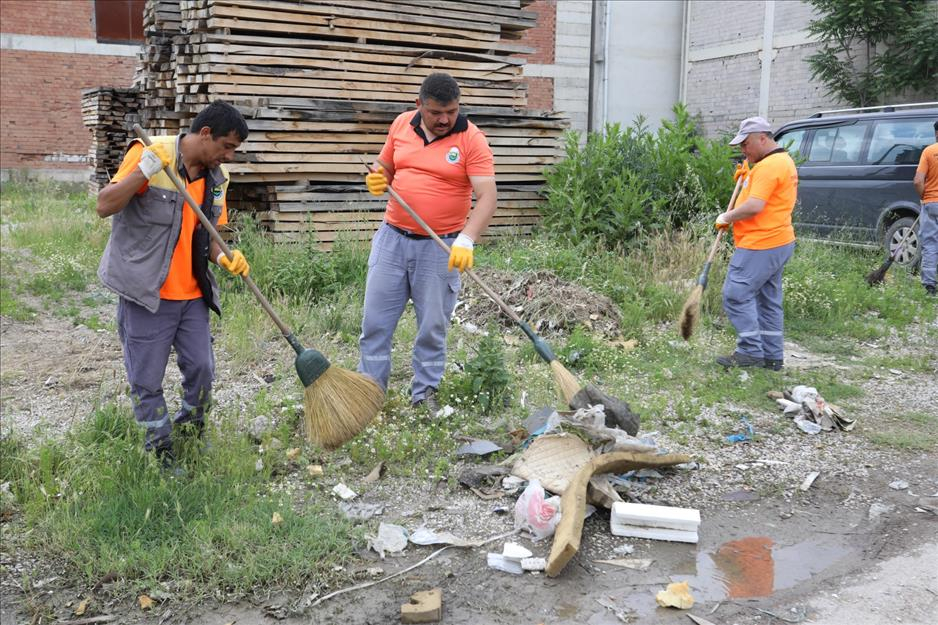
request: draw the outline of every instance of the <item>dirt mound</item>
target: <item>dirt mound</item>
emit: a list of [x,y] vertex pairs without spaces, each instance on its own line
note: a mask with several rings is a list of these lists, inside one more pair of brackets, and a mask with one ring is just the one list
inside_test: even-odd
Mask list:
[[[544,270],[520,273],[489,268],[476,269],[477,275],[510,307],[542,336],[554,336],[568,334],[579,324],[610,338],[618,337],[621,333],[621,316],[617,306],[610,298],[593,292],[579,285],[565,281],[552,272]],[[464,276],[458,305],[455,314],[463,322],[470,322],[481,328],[492,322],[504,327],[514,327],[513,323],[471,278]]]

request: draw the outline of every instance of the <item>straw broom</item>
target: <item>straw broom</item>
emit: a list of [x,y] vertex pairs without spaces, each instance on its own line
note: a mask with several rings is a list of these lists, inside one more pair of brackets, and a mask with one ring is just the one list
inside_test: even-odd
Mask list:
[[[702,296],[708,281],[708,275],[723,235],[724,230],[719,230],[709,252],[708,256],[694,288],[684,304],[679,320],[679,327],[681,335],[684,340],[689,340],[697,323]],[[726,211],[732,210],[742,184],[742,176],[737,181]]]
[[[337,448],[361,432],[375,417],[383,406],[384,392],[376,381],[367,376],[332,365],[321,352],[303,346],[278,316],[267,299],[248,275],[241,275],[242,279],[264,310],[271,318],[297,355],[294,363],[298,375],[305,388],[304,401],[305,427],[307,439],[328,449]],[[210,236],[230,260],[233,253],[200,208],[201,204],[193,199],[171,167],[167,166],[163,170],[182,195]],[[132,128],[145,145],[151,145],[151,140],[143,128],[136,124]]]
[[865,279],[869,286],[874,286],[883,282],[886,274],[896,259],[904,250],[906,242],[914,231],[920,219],[920,214],[900,241],[896,248],[886,259],[879,268],[869,273]]

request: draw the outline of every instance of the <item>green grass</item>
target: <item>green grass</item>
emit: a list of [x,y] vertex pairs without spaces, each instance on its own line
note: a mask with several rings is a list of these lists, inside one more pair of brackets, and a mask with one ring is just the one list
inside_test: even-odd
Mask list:
[[[140,431],[124,408],[107,404],[61,441],[48,440],[32,447],[11,436],[2,439],[2,480],[9,480],[30,530],[28,543],[36,551],[65,561],[69,574],[90,585],[107,573],[115,573],[136,591],[143,591],[167,580],[191,585],[193,593],[209,594],[216,590],[244,593],[257,586],[294,588],[310,582],[323,583],[336,580],[333,567],[346,562],[361,534],[328,503],[328,495],[314,492],[300,506],[287,492],[270,490],[274,475],[290,471],[283,449],[265,451],[263,470],[257,471],[258,447],[228,426],[212,433],[210,450],[179,449],[188,475],[176,478],[158,466],[151,454],[142,451]],[[284,522],[272,524],[273,512],[279,512]]]

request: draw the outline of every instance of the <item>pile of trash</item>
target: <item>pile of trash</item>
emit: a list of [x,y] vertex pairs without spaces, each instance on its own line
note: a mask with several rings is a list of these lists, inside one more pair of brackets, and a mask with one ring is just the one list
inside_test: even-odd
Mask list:
[[843,409],[834,404],[827,402],[819,393],[816,388],[802,385],[798,385],[790,390],[769,392],[768,396],[776,401],[785,415],[792,417],[796,426],[804,432],[813,435],[826,431],[837,429],[849,431],[855,427],[855,420],[847,417]]

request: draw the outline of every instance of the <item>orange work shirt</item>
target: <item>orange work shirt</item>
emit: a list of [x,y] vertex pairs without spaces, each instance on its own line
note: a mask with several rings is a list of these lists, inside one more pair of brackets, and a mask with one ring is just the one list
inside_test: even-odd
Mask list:
[[924,194],[921,200],[925,203],[929,203],[938,202],[938,142],[924,148],[916,172],[925,175],[925,181]]
[[[422,135],[419,111],[408,111],[398,116],[390,127],[387,138],[378,160],[394,167],[393,188],[437,234],[447,234],[460,231],[464,226],[471,207],[472,187],[468,176],[494,176],[494,157],[483,132],[463,115],[459,115],[451,133],[427,143]],[[390,224],[417,234],[424,234],[423,230],[392,197],[386,206],[385,219]]]
[[[199,218],[184,200],[180,235],[173,253],[168,274],[160,290],[160,298],[168,300],[188,300],[201,298],[202,294],[193,272],[192,257],[192,237]],[[139,143],[134,143],[127,152],[117,172],[111,180],[112,185],[118,182],[134,171],[139,164],[144,147]],[[203,198],[205,178],[201,177],[195,181],[187,182],[186,189],[194,199]],[[222,210],[218,222],[219,227],[227,223],[227,205],[223,197]],[[136,193],[141,194],[147,189],[148,183],[145,182]]]
[[797,195],[798,176],[794,162],[787,152],[781,151],[767,156],[753,166],[749,174],[744,181],[734,208],[741,205],[751,197],[766,201],[763,210],[751,217],[734,222],[733,229],[735,246],[742,249],[761,250],[774,248],[793,242],[795,237],[791,218]]

